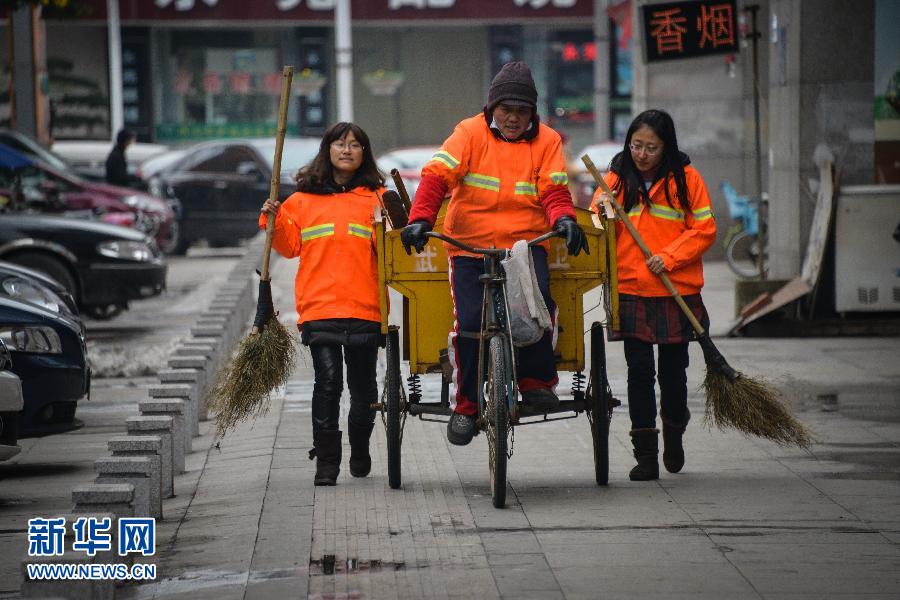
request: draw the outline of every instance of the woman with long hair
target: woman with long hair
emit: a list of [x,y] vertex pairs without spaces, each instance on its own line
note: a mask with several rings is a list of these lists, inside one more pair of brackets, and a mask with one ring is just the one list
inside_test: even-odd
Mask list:
[[317,156],[296,174],[297,190],[282,203],[268,198],[261,208],[259,226],[264,229],[269,218],[276,218],[272,247],[285,258],[300,257],[295,283],[295,296],[301,342],[309,347],[315,373],[312,400],[312,423],[316,464],[315,485],[335,485],[340,469],[342,444],[339,423],[339,408],[343,385],[343,363],[346,363],[350,404],[348,430],[351,453],[349,464],[351,475],[364,478],[370,471],[369,439],[374,425],[375,413],[370,407],[377,401],[376,364],[378,348],[384,341],[380,329],[380,308],[373,224],[375,211],[380,205],[379,196],[384,190],[384,178],[377,168],[368,135],[353,123],[339,122],[324,133]]
[[[632,428],[630,433],[637,465],[630,471],[630,480],[639,481],[659,479],[658,439],[655,378],[660,387],[660,407],[664,444],[663,462],[668,472],[679,473],[685,462],[682,437],[690,417],[687,402],[688,343],[693,334],[691,325],[657,275],[665,272],[699,321],[708,329],[708,316],[700,294],[703,283],[702,255],[715,242],[716,230],[709,194],[700,174],[690,163],[688,156],[679,150],[674,123],[669,114],[661,110],[648,110],[637,116],[628,129],[623,151],[613,157],[605,180],[653,254],[648,260],[621,222],[616,227],[620,329],[610,332],[610,339],[623,339],[628,376],[627,393]],[[597,189],[591,207],[597,212],[603,200],[602,190]],[[654,369],[654,344],[658,347],[658,369]]]

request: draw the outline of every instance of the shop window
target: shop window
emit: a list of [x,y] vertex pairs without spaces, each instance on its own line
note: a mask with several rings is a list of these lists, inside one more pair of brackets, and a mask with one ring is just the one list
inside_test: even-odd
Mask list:
[[[275,129],[281,84],[281,69],[278,63],[278,50],[274,47],[216,47],[201,43],[211,41],[204,38],[194,41],[173,35],[173,53],[167,94],[163,100],[171,107],[166,112],[174,121],[157,126],[157,136],[160,140],[235,137],[259,137],[271,134]],[[252,39],[243,43],[253,43]]]

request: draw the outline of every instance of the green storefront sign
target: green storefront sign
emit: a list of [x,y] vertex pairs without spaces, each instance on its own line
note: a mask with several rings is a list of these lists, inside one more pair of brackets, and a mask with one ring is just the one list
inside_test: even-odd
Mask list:
[[[179,124],[165,123],[156,126],[156,140],[161,141],[180,141],[234,138],[274,137],[277,126],[273,123],[240,123],[220,125],[208,124]],[[298,131],[297,125],[287,125],[287,135],[296,135]]]

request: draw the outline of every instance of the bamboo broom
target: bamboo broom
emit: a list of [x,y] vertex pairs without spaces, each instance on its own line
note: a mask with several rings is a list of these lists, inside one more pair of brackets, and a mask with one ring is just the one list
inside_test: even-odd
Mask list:
[[[813,440],[810,434],[779,400],[780,393],[766,382],[749,377],[733,369],[714,345],[711,339],[665,273],[657,274],[690,322],[703,352],[707,368],[703,388],[706,393],[706,421],[722,429],[733,428],[747,435],[754,435],[768,439],[782,446],[794,445],[807,449]],[[608,198],[618,217],[648,259],[653,255],[587,154],[581,159]]]
[[[269,215],[267,224],[260,276],[257,309],[251,333],[241,343],[234,358],[218,377],[211,392],[211,404],[216,414],[217,437],[222,437],[229,430],[248,418],[265,414],[269,408],[271,391],[286,382],[293,369],[296,356],[296,348],[293,336],[278,319],[273,306],[269,266],[275,218]],[[275,149],[269,198],[277,200],[279,191],[282,155],[293,70],[293,66],[284,66],[278,116]]]

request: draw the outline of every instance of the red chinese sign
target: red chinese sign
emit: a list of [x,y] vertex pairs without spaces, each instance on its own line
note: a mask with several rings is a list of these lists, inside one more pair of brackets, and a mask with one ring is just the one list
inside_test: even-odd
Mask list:
[[[471,19],[480,21],[505,22],[510,19],[536,21],[547,19],[561,19],[582,20],[593,16],[594,0],[351,0],[351,13],[356,23],[406,20],[425,25],[430,21]],[[258,21],[295,22],[299,24],[329,24],[333,22],[335,0],[260,0],[241,2],[234,0],[132,0],[120,3],[119,9],[121,22],[140,24],[144,21],[189,21],[200,19],[211,21]],[[107,0],[80,0],[78,4],[86,7],[85,19],[105,21],[107,17]]]
[[712,54],[733,53],[738,51],[737,25],[735,0],[701,0],[697,1],[646,5],[642,7],[643,14],[644,40],[646,62],[703,56]]

